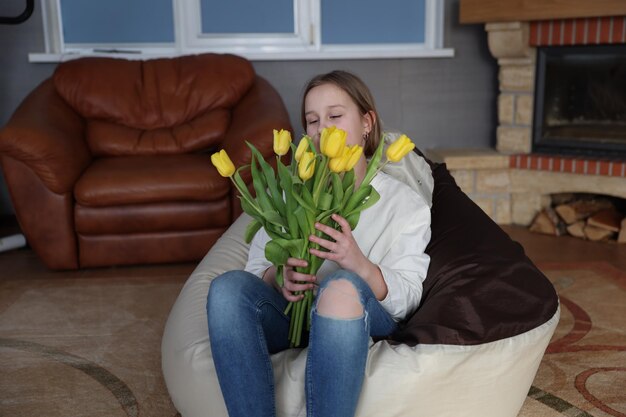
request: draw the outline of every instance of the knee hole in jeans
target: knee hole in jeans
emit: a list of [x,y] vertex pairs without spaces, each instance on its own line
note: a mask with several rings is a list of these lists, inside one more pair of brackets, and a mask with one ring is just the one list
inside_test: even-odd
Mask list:
[[316,305],[317,313],[322,316],[341,319],[354,319],[363,316],[364,312],[364,308],[361,302],[360,297],[356,288],[349,280],[343,279],[338,279],[330,282],[321,290],[317,297],[318,299]]

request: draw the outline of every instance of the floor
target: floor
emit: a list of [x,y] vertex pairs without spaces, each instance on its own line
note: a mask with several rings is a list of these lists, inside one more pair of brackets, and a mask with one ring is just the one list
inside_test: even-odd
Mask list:
[[537,264],[548,262],[606,262],[622,271],[626,271],[626,244],[618,244],[614,242],[592,242],[569,236],[562,236],[558,237],[529,232],[525,227],[517,226],[502,226],[512,239],[521,243],[530,259]]
[[[168,313],[182,285],[196,267],[196,263],[98,268],[74,271],[48,271],[29,247],[0,253],[0,348],[0,394],[0,414],[21,416],[39,415],[50,407],[63,405],[54,416],[70,415],[96,417],[103,416],[178,416],[166,390],[160,368],[159,345]],[[534,383],[532,397],[527,398],[519,417],[562,417],[568,415],[603,417],[624,411],[624,395],[605,387],[619,387],[623,381],[616,372],[600,374],[596,369],[612,369],[623,360],[624,341],[620,321],[600,320],[612,315],[596,309],[606,306],[623,307],[623,294],[611,278],[602,286],[594,284],[595,289],[608,288],[600,298],[586,304],[569,292],[587,281],[600,282],[600,274],[586,270],[554,271],[561,264],[607,264],[619,271],[626,271],[626,246],[608,242],[590,242],[570,237],[558,237],[535,234],[522,227],[504,226],[504,230],[524,247],[529,257],[548,274],[570,303],[577,302],[591,318],[582,320],[565,308],[561,316],[562,328],[556,337],[571,342],[568,331],[579,332],[580,323],[589,324],[586,337],[573,347],[586,350],[583,362],[590,362],[596,368],[579,370],[581,361],[566,343],[555,347],[555,352],[546,356]],[[0,217],[0,237],[20,232],[13,217]],[[570,374],[588,378],[574,387]],[[618,375],[602,386],[599,379]],[[68,303],[68,292],[72,294],[74,302]],[[46,381],[44,392],[39,381]]]

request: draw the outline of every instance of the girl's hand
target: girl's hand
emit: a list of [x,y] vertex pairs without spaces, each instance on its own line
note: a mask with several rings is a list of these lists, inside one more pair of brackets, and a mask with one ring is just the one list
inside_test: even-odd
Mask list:
[[[303,292],[306,290],[313,289],[316,281],[316,277],[312,275],[296,272],[293,268],[300,267],[306,267],[308,263],[304,260],[295,258],[288,258],[287,262],[283,269],[284,284],[280,289],[281,293],[287,301],[294,302],[302,299],[304,296]],[[299,291],[303,294],[294,294]]]
[[312,235],[309,238],[310,241],[328,250],[327,252],[311,248],[310,253],[321,258],[330,260],[336,262],[340,267],[354,272],[362,276],[363,267],[371,263],[361,251],[353,236],[352,231],[347,220],[337,214],[333,214],[331,218],[340,225],[341,230],[336,230],[329,226],[319,223],[314,224],[316,228],[327,235],[335,241],[328,240]]
[[353,236],[352,231],[347,220],[337,214],[333,214],[331,218],[340,225],[341,230],[336,230],[329,226],[317,222],[314,226],[335,241],[328,240],[312,235],[309,238],[310,241],[318,244],[330,252],[327,252],[311,248],[310,253],[321,258],[330,260],[335,262],[342,268],[354,272],[367,282],[378,300],[383,300],[386,296],[388,290],[381,271],[378,266],[371,262],[361,251]]

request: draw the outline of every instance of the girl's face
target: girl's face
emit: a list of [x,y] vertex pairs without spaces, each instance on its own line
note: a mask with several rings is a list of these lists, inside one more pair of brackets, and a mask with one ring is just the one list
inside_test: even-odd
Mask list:
[[305,108],[306,130],[307,135],[312,138],[316,146],[319,150],[319,140],[321,131],[326,127],[335,126],[347,132],[346,145],[364,145],[363,135],[370,132],[372,124],[372,119],[371,114],[361,115],[356,104],[345,91],[335,85],[330,83],[326,83],[313,88],[308,92],[305,98]]

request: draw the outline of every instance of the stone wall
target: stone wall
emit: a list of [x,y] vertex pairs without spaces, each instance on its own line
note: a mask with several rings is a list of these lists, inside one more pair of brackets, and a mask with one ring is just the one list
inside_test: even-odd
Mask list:
[[531,154],[536,57],[536,45],[589,43],[626,42],[626,17],[598,19],[597,25],[589,24],[588,19],[554,22],[522,22],[490,23],[486,25],[489,48],[499,65],[499,81],[497,141],[495,149],[436,149],[427,151],[427,156],[436,162],[445,162],[460,188],[498,224],[529,225],[540,210],[551,203],[550,195],[569,192],[594,193],[626,198],[626,161],[608,161],[580,158],[572,158]]

